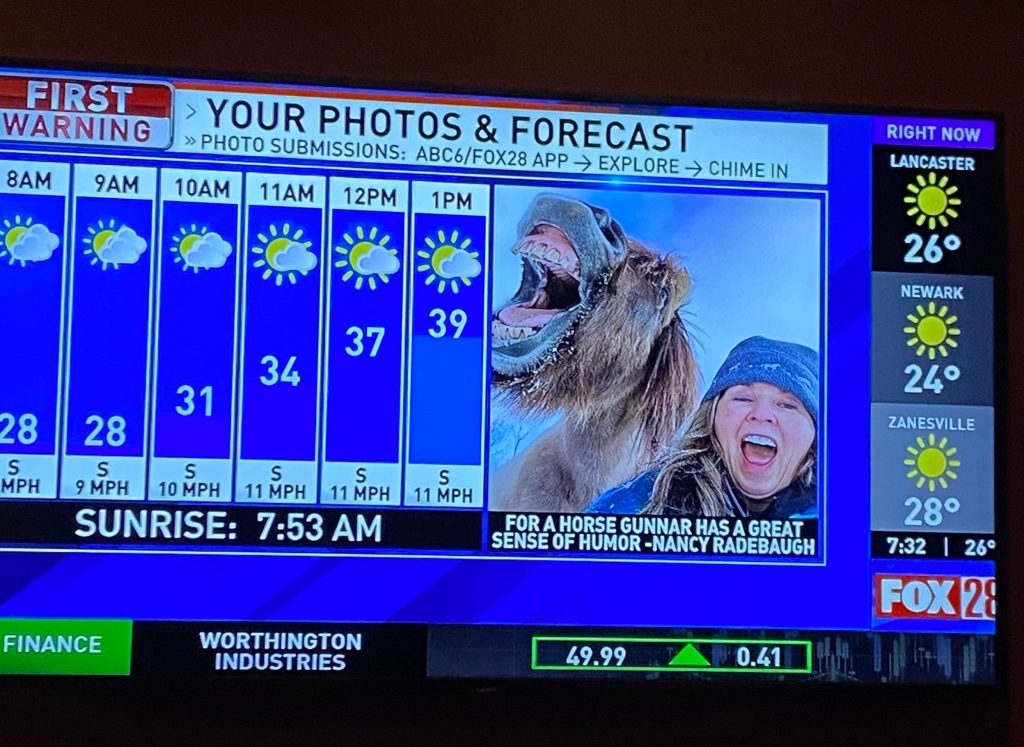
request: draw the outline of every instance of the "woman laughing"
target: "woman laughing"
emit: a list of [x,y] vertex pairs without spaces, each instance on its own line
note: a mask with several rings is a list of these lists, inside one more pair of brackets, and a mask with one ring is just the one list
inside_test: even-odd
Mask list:
[[592,513],[641,513],[715,517],[730,516],[753,516],[770,519],[817,516],[817,429],[819,381],[817,353],[806,346],[754,336],[739,343],[723,363],[676,450],[654,468],[601,496],[587,510]]

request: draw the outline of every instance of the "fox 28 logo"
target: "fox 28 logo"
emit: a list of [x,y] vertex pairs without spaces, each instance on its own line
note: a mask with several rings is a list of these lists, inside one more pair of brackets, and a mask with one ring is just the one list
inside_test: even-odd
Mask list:
[[875,616],[881,618],[935,618],[973,620],[994,620],[996,613],[996,588],[995,579],[991,577],[894,575],[877,574],[875,578]]

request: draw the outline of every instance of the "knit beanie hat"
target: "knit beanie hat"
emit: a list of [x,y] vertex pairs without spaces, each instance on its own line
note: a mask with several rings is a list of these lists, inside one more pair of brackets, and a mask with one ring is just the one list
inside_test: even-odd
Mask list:
[[733,348],[720,368],[704,397],[704,401],[712,400],[731,386],[761,382],[771,384],[796,396],[817,423],[818,416],[819,386],[819,354],[807,346],[756,336],[745,339]]

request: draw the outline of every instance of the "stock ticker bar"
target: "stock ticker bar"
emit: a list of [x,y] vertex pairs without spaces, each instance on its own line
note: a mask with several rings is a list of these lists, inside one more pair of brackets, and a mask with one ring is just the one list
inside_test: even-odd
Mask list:
[[993,676],[991,635],[963,636],[961,646],[944,646],[928,635],[832,631],[804,631],[791,638],[739,637],[754,631],[735,631],[741,635],[547,636],[526,627],[514,632],[490,626],[444,625],[240,622],[234,621],[166,622],[119,619],[73,619],[9,618],[0,620],[0,674],[140,676],[215,676],[237,678],[273,678],[292,675],[336,679],[434,677],[585,677],[589,679],[808,680],[859,682],[908,682],[924,676],[930,681],[990,682]]
[[630,672],[677,672],[807,674],[812,669],[811,640],[666,638],[630,638],[598,637],[594,638],[535,636],[532,640],[531,668],[536,671],[593,671],[609,669]]

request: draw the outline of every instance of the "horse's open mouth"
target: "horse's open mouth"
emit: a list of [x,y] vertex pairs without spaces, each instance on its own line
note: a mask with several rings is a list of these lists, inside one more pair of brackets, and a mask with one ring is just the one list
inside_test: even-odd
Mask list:
[[571,348],[572,335],[581,321],[602,296],[612,270],[625,254],[625,238],[621,229],[604,210],[570,198],[549,194],[538,196],[520,224],[518,238],[511,251],[521,260],[522,276],[518,290],[508,302],[494,313],[492,320],[492,363],[496,378],[520,380],[552,362],[559,352]]
[[528,300],[506,306],[498,311],[492,322],[492,339],[494,347],[501,348],[537,334],[559,314],[574,308],[580,303],[580,260],[576,248],[561,229],[552,225],[540,224],[528,233],[513,249],[513,253],[521,257],[524,264],[524,278],[518,296],[525,291],[533,294]]

